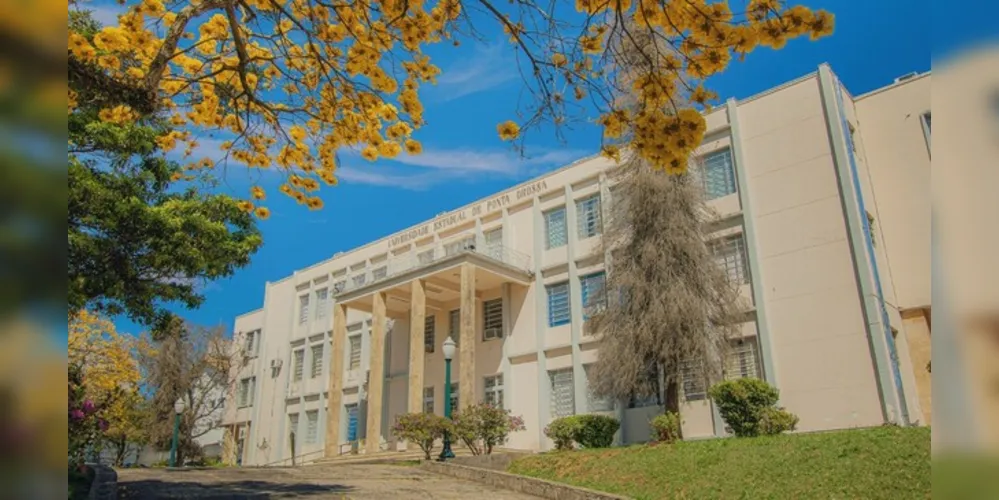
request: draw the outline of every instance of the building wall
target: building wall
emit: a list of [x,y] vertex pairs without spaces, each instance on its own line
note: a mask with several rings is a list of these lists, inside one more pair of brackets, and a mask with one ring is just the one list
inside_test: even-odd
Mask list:
[[[884,300],[905,296],[917,302],[922,279],[915,275],[899,282],[897,274],[916,270],[920,256],[905,254],[895,260],[905,241],[917,242],[919,230],[906,212],[905,196],[884,195],[898,166],[881,165],[892,153],[882,140],[908,141],[910,133],[884,139],[889,132],[866,133],[868,115],[897,115],[911,106],[908,86],[896,86],[907,94],[889,98],[895,87],[855,102],[848,94],[843,105],[829,108],[820,75],[823,70],[740,102],[732,101],[706,115],[709,128],[698,155],[730,150],[737,190],[707,202],[717,215],[709,239],[742,235],[749,281],[740,288],[750,313],[740,336],[757,342],[757,373],[781,389],[781,404],[800,416],[800,431],[879,425],[893,409],[890,396],[878,392],[886,372],[883,316],[871,314],[873,276],[862,269],[876,269],[885,285]],[[257,398],[252,408],[234,409],[226,420],[232,425],[253,421],[244,463],[269,464],[290,462],[288,414],[298,413],[302,430],[307,410],[318,409],[321,416],[318,442],[298,445],[296,452],[307,458],[322,455],[326,417],[329,359],[324,359],[322,376],[309,378],[311,345],[324,345],[324,357],[329,358],[333,304],[317,315],[316,292],[365,275],[384,266],[392,273],[397,263],[432,247],[472,236],[480,245],[486,231],[502,228],[502,246],[527,257],[534,277],[530,286],[513,285],[483,289],[476,300],[475,397],[482,400],[484,377],[503,374],[504,405],[525,420],[526,431],[512,434],[509,447],[542,450],[553,447],[542,431],[552,418],[550,371],[571,369],[575,413],[589,412],[584,364],[595,362],[600,353],[585,333],[579,277],[607,268],[599,237],[580,239],[576,233],[576,202],[599,193],[605,220],[610,199],[612,161],[597,157],[584,160],[300,271],[267,286],[262,310],[236,318],[236,332],[262,327],[261,355],[242,368],[257,375]],[[383,449],[396,448],[390,425],[408,406],[409,316],[392,318],[385,342],[385,394],[381,404]],[[349,309],[347,336],[362,335],[361,368],[343,373],[343,405],[359,404],[358,436],[364,438],[367,403],[365,376],[371,359],[369,314]],[[425,356],[424,386],[434,388],[434,412],[443,413],[444,369],[442,346],[448,331],[448,311],[459,307],[457,299],[426,311],[436,319],[435,351]],[[928,406],[928,393],[919,392],[915,367],[927,352],[906,342],[909,329],[896,309],[887,321],[905,334],[899,349],[907,400],[913,408]],[[725,436],[724,426],[709,400],[700,398],[682,402],[683,431],[687,438]],[[852,195],[872,206],[885,242],[871,261],[860,249]],[[642,442],[649,438],[648,420],[662,411],[660,406],[629,408],[620,401],[612,412],[622,419],[621,442]],[[841,155],[846,142],[835,140],[834,130],[844,116],[858,131],[856,170],[860,193],[843,193],[853,178]],[[549,328],[546,285],[569,282],[571,322]],[[504,338],[483,340],[482,302],[494,298],[505,298]],[[565,207],[568,244],[546,249],[544,214]],[[293,350],[307,348],[303,382],[292,382]],[[339,409],[341,443],[347,443],[347,410]],[[309,296],[308,320],[299,322],[300,298]],[[452,382],[459,382],[460,359],[452,361]],[[920,175],[907,180],[910,192],[920,187]],[[283,359],[282,369],[270,371],[271,359]],[[344,367],[349,359],[349,342],[344,348]]]

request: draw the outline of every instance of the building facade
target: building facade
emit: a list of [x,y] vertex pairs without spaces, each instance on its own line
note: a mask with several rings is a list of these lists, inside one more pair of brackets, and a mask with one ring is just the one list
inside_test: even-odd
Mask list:
[[[246,465],[288,464],[348,453],[355,447],[366,454],[400,447],[390,429],[397,414],[423,411],[443,413],[444,377],[443,341],[450,335],[458,344],[451,395],[454,406],[486,400],[522,415],[527,430],[511,434],[508,447],[540,451],[553,446],[542,431],[554,417],[591,412],[607,413],[621,419],[620,443],[642,442],[649,438],[649,418],[663,411],[658,400],[605,401],[588,392],[587,368],[599,355],[597,339],[584,328],[586,308],[599,302],[608,259],[599,241],[614,191],[609,175],[613,161],[593,156],[305,269],[265,287],[263,308],[235,318],[235,338],[245,355],[225,418],[225,457]],[[727,363],[727,376],[756,376],[781,390],[781,404],[800,417],[799,431],[882,425],[886,422],[928,424],[930,419],[929,354],[929,75],[908,75],[883,89],[852,97],[825,64],[816,72],[741,101],[732,100],[709,113],[697,175],[718,218],[712,226],[709,248],[751,305]],[[682,426],[686,438],[725,436],[727,430],[700,385],[691,379],[682,385]]]

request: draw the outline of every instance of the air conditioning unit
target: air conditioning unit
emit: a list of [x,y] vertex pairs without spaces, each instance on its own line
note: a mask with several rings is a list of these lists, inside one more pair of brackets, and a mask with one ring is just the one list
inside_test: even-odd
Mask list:
[[495,328],[488,328],[484,330],[484,338],[487,339],[502,338],[503,333],[501,328],[493,327]]
[[273,369],[280,369],[283,363],[283,360],[279,358],[271,359],[270,366]]

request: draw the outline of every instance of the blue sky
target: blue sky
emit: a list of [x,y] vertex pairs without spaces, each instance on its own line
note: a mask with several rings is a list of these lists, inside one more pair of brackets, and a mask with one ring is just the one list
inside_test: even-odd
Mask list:
[[[464,41],[460,47],[439,46],[430,53],[443,72],[436,87],[423,92],[427,125],[415,135],[423,142],[425,153],[417,157],[401,157],[401,161],[371,163],[348,155],[343,157],[339,186],[320,191],[327,207],[314,213],[287,200],[273,189],[268,203],[274,215],[260,224],[266,242],[250,264],[230,278],[209,284],[204,289],[207,300],[198,311],[177,311],[196,324],[231,326],[235,316],[262,306],[265,281],[276,281],[299,269],[409,226],[595,152],[599,143],[599,131],[590,125],[566,132],[563,143],[546,131],[534,132],[528,141],[527,158],[519,157],[497,138],[495,124],[513,118],[521,95],[521,79],[513,62],[514,48],[497,36],[493,42]],[[891,83],[894,78],[909,72],[930,70],[930,47],[958,39],[959,31],[931,31],[929,0],[885,0],[875,1],[816,0],[802,2],[811,7],[828,9],[836,15],[836,34],[819,41],[793,40],[781,51],[758,49],[741,62],[734,62],[725,73],[714,78],[710,85],[723,98],[743,98],[815,70],[820,63],[827,62],[854,95]],[[236,174],[222,188],[244,197],[249,183],[243,174]],[[95,3],[98,18],[112,21],[114,9]],[[137,334],[141,329],[127,320],[119,320],[119,329]],[[996,19],[994,12],[979,19]]]

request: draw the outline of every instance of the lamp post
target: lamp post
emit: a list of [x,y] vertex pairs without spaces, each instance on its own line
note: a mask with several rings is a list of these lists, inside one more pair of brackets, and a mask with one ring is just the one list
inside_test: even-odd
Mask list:
[[[444,400],[444,408],[445,418],[452,419],[451,396],[451,362],[455,353],[455,343],[450,336],[444,341],[442,350],[445,360],[445,377]],[[451,444],[449,432],[445,430],[443,441],[443,448],[439,456],[439,461],[444,461],[455,456],[451,448]]]
[[175,402],[174,408],[175,414],[173,436],[170,454],[170,467],[176,467],[176,461],[179,437],[180,418],[185,408],[185,403],[182,397]]

